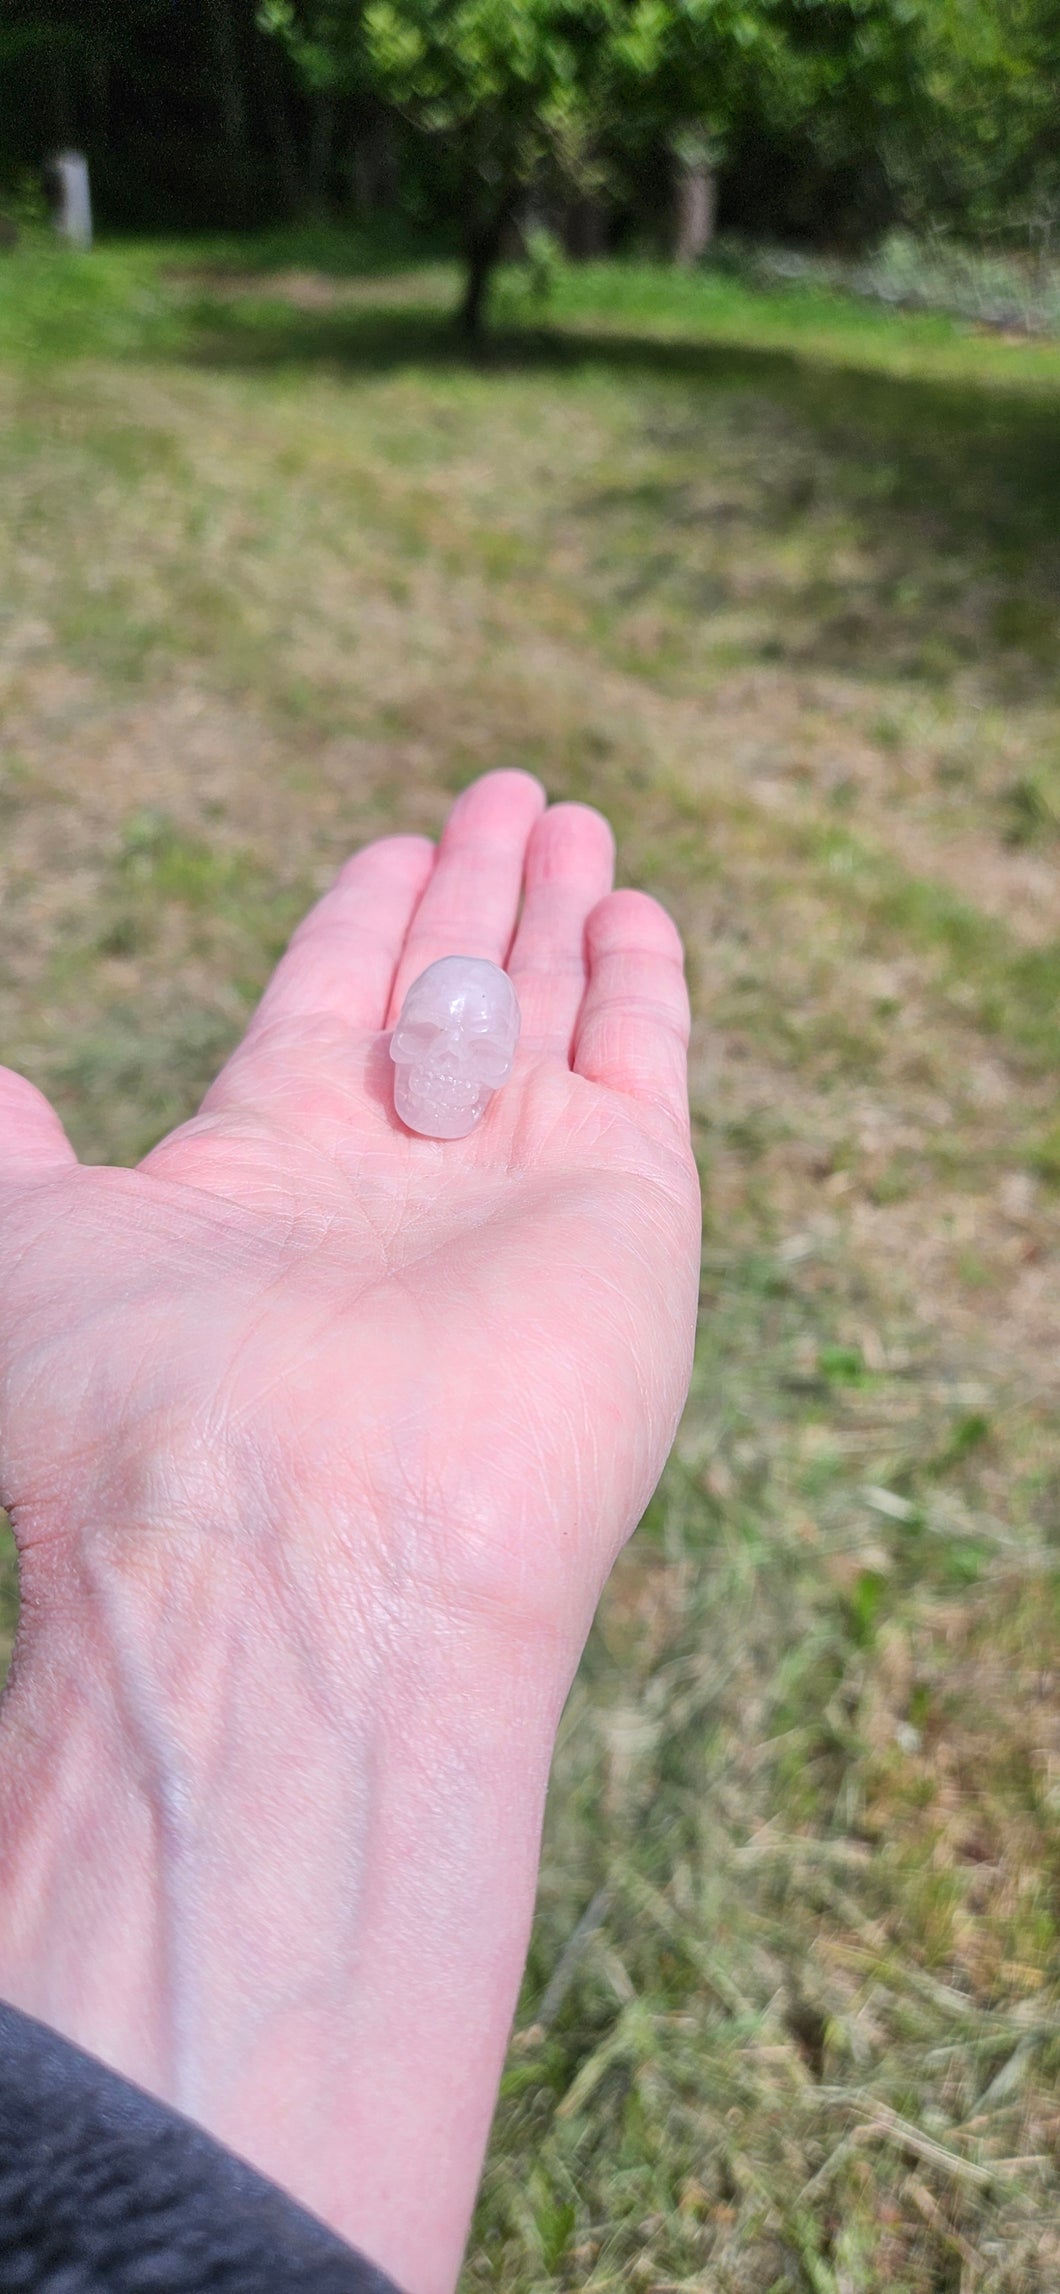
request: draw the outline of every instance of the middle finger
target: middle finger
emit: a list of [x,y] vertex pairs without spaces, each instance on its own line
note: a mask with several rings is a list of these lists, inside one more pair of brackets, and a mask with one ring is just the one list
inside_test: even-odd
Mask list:
[[415,912],[395,975],[387,1024],[394,1025],[410,986],[432,962],[455,953],[483,956],[503,966],[512,940],[519,904],[527,843],[546,802],[543,788],[531,775],[517,770],[501,770],[486,775],[464,792],[454,805],[440,843],[435,864]]

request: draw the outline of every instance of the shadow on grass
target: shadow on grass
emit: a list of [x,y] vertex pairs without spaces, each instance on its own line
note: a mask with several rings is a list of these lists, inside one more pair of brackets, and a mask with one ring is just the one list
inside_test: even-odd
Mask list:
[[375,376],[413,366],[466,374],[545,374],[556,376],[589,369],[654,379],[710,393],[752,391],[789,404],[827,433],[835,450],[852,452],[872,438],[901,452],[912,499],[923,501],[923,480],[933,478],[938,506],[997,527],[997,541],[1020,535],[1060,536],[1060,425],[1056,391],[1003,386],[993,376],[956,381],[884,373],[830,360],[826,351],[765,348],[719,340],[694,342],[564,327],[506,325],[496,329],[475,354],[463,347],[449,312],[414,304],[301,311],[268,299],[239,308],[205,298],[192,313],[191,359],[212,366],[267,369],[291,365],[328,366],[342,374]]
[[[746,596],[749,566],[760,614],[770,620],[760,657],[943,685],[964,665],[978,664],[1001,696],[1056,684],[1060,654],[1060,428],[1054,394],[983,380],[900,376],[829,359],[826,347],[762,347],[724,340],[678,341],[571,326],[501,326],[472,358],[460,344],[448,309],[375,304],[369,284],[365,301],[309,311],[269,298],[202,301],[192,313],[188,356],[211,367],[265,372],[315,368],[352,381],[412,370],[463,378],[599,375],[657,386],[630,469],[563,505],[584,535],[584,578],[610,615],[652,601],[689,630]],[[782,539],[804,554],[782,565],[776,547]],[[718,470],[734,479],[733,500],[718,494]]]

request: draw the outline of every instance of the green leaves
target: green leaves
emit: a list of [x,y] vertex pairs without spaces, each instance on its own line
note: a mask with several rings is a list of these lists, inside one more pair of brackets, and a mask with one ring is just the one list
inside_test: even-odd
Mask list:
[[570,6],[556,7],[551,0],[445,0],[370,0],[363,19],[364,53],[379,89],[400,107],[433,129],[461,129],[486,108],[510,115],[524,131],[538,122],[558,91],[572,88],[578,72],[569,34]]
[[[645,127],[704,133],[713,141],[733,111],[751,102],[754,76],[778,72],[785,57],[784,0],[370,0],[362,7],[353,0],[263,0],[258,22],[286,43],[308,76],[319,84],[363,82],[429,133],[480,134],[487,125],[491,146],[503,145],[508,172],[525,181],[544,158],[562,162],[565,147],[592,140],[598,145],[630,125],[635,112]],[[581,135],[570,134],[574,116],[581,121]]]

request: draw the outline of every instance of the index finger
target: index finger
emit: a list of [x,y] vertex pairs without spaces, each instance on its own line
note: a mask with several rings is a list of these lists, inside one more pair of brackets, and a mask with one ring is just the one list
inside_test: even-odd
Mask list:
[[409,922],[434,862],[434,846],[424,837],[405,835],[381,839],[357,852],[342,868],[336,881],[299,924],[264,993],[244,1041],[249,1041],[274,1022],[340,1020],[353,1029],[379,1030],[383,1027],[394,975]]

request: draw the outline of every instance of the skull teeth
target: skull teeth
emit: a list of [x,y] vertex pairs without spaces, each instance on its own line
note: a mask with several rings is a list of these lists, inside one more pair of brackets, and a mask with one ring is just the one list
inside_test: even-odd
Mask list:
[[436,1106],[447,1112],[470,1107],[479,1096],[480,1087],[468,1079],[455,1076],[441,1076],[426,1074],[414,1070],[410,1078],[410,1088],[413,1098],[427,1106]]

